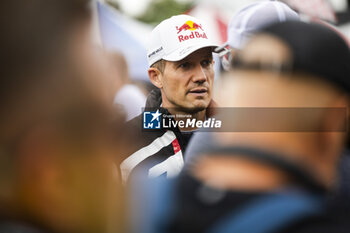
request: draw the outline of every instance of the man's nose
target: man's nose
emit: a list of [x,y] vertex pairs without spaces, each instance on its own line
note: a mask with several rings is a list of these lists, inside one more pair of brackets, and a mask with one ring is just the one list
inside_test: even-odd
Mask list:
[[197,65],[196,65],[192,79],[193,82],[198,83],[202,83],[206,81],[207,81],[207,75],[205,71],[201,65],[199,64]]

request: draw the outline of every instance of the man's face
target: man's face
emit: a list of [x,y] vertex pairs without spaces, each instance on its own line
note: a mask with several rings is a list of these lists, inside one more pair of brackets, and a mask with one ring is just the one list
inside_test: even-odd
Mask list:
[[212,91],[214,76],[212,49],[210,48],[204,48],[194,52],[182,60],[177,62],[171,62],[167,61],[165,67],[163,74],[161,74],[161,80],[162,101],[163,107],[179,109],[186,112],[196,112],[201,111],[208,107],[212,97]]

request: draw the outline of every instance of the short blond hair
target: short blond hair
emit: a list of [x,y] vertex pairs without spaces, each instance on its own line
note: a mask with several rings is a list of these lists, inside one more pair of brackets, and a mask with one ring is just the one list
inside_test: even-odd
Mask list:
[[165,69],[166,61],[162,59],[163,60],[160,60],[151,65],[152,68],[156,68],[157,69],[162,73],[163,73]]

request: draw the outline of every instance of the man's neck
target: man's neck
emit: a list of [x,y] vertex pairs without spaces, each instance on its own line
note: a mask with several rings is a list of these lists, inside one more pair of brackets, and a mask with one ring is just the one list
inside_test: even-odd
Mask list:
[[251,161],[238,158],[215,156],[209,156],[202,159],[192,171],[194,176],[206,183],[210,184],[217,188],[221,188],[229,190],[234,190],[255,191],[259,192],[264,191],[272,191],[284,186],[288,183],[288,176],[280,170],[261,164]]
[[[182,120],[185,121],[188,119],[196,119],[196,121],[204,121],[206,118],[206,111],[205,109],[201,111],[193,113],[188,112],[181,110],[172,109],[168,109],[169,113],[174,116],[174,120],[178,122],[178,121]],[[183,128],[180,128],[180,131],[193,131],[197,129],[197,127],[187,127]]]
[[[313,146],[316,142],[312,143],[312,135],[301,133],[292,133],[260,132],[258,133],[248,132],[246,133],[215,133],[215,137],[221,144],[233,146],[237,145],[245,147],[255,148],[263,151],[272,152],[279,154],[285,159],[290,160],[301,165],[312,173],[319,183],[326,187],[330,187],[334,179],[335,169],[338,160],[333,160],[329,153],[338,154],[327,147],[323,153],[317,146]],[[204,164],[198,171],[206,171],[205,177],[217,177],[226,170],[236,171],[229,176],[226,174],[222,175],[222,179],[226,180],[233,187],[243,185],[252,186],[248,188],[259,187],[263,189],[271,189],[285,184],[288,180],[279,170],[269,166],[252,161],[242,161],[238,159],[229,158],[225,157],[217,161],[217,156],[211,156],[215,162],[212,161]],[[254,178],[261,183],[259,185],[254,182]],[[213,171],[209,176],[209,171]]]

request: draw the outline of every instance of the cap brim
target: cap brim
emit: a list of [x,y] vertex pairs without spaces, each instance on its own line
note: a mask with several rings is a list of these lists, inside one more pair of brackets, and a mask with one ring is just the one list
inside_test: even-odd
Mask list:
[[200,49],[205,48],[212,48],[212,52],[216,52],[214,51],[218,46],[215,44],[211,44],[205,43],[207,44],[198,44],[189,46],[185,48],[181,48],[177,49],[171,53],[163,57],[164,60],[171,61],[179,61],[185,58],[192,53]]

